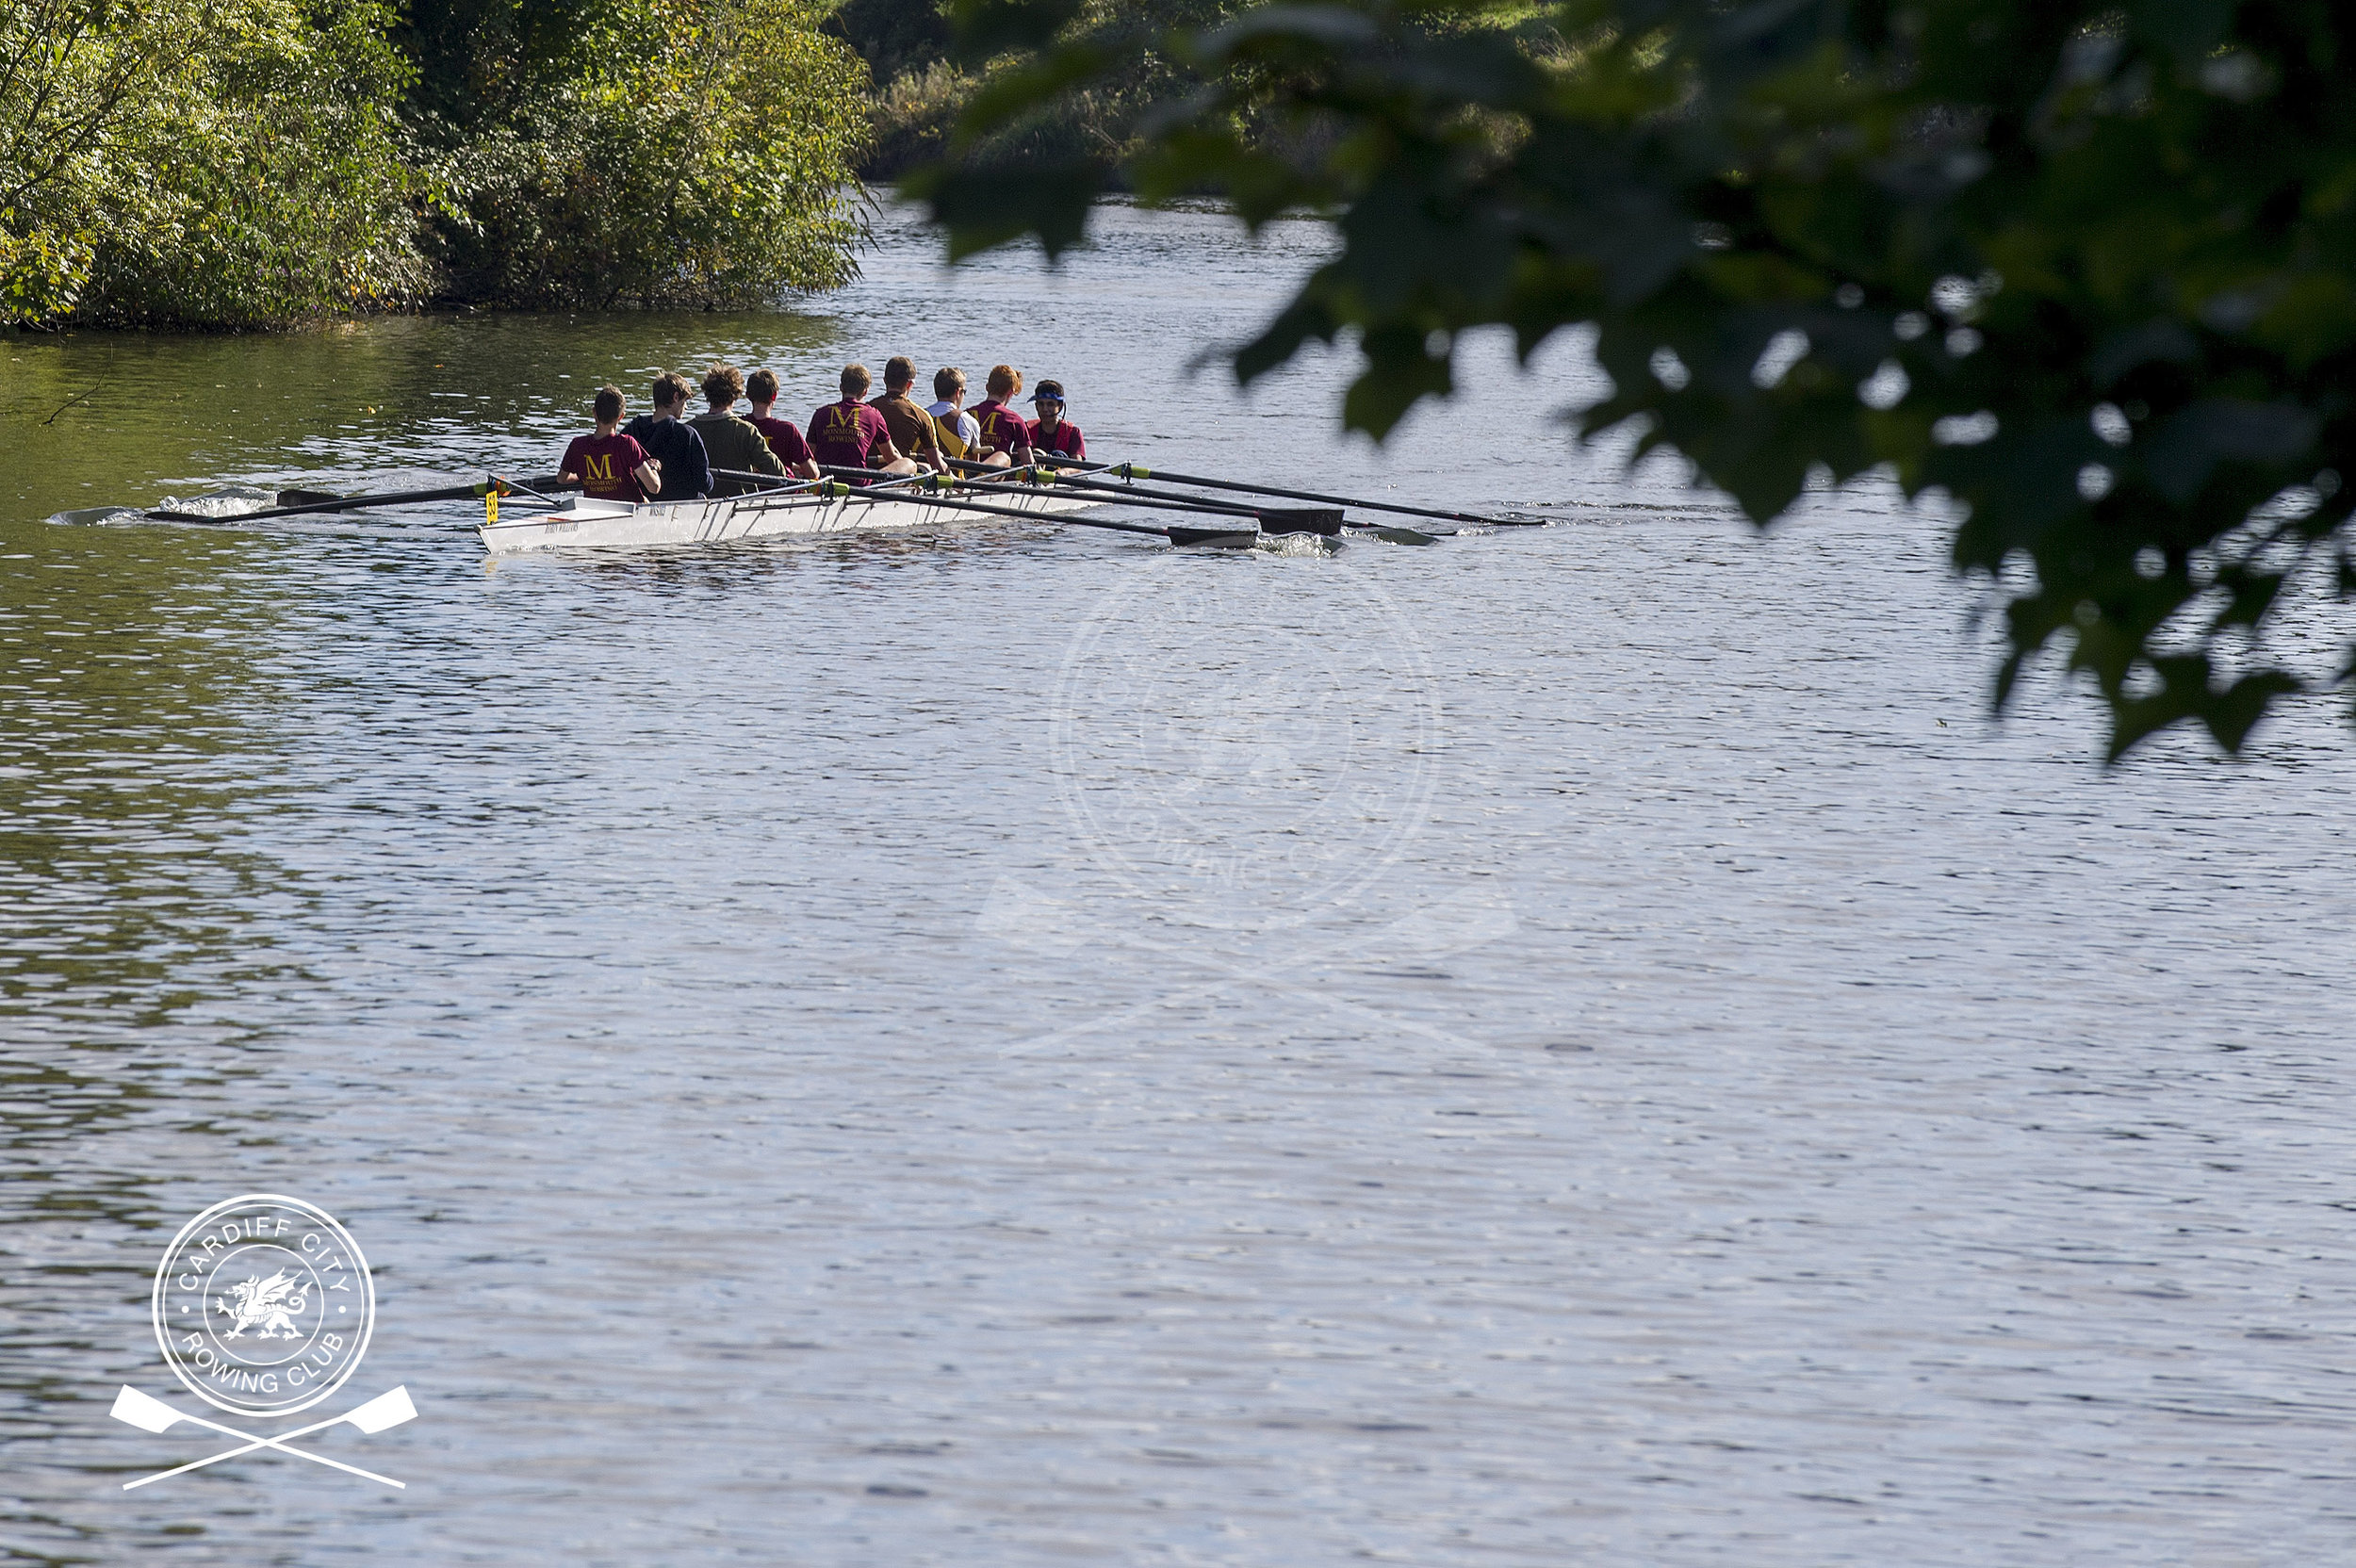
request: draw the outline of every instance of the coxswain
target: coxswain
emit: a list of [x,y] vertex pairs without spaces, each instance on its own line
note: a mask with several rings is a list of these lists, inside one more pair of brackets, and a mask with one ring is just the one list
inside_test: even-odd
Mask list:
[[745,396],[751,408],[746,420],[762,433],[771,449],[789,472],[808,481],[821,476],[801,430],[790,420],[773,417],[770,412],[779,391],[779,382],[774,371],[764,368],[755,370],[746,382]]
[[1031,425],[1009,404],[1022,389],[1023,378],[1011,366],[1002,364],[992,368],[986,381],[987,399],[972,411],[979,431],[973,447],[983,464],[991,466],[1028,464],[1031,453]]
[[948,465],[940,437],[941,431],[929,412],[908,396],[915,375],[913,361],[903,355],[889,358],[884,374],[884,393],[867,405],[882,415],[895,448],[914,461],[921,470],[935,472],[948,472]]
[[918,471],[915,464],[896,449],[883,416],[862,401],[872,384],[871,374],[862,364],[846,365],[840,377],[841,400],[818,408],[810,421],[807,439],[821,467],[868,469],[883,475],[908,476]]
[[617,430],[624,411],[624,398],[617,387],[608,384],[594,394],[595,434],[576,437],[569,443],[559,467],[560,483],[579,484],[586,497],[634,504],[646,500],[661,489],[661,469],[635,438]]
[[708,457],[700,433],[682,418],[690,394],[686,379],[667,370],[656,378],[651,388],[653,413],[633,418],[624,430],[661,465],[661,489],[653,499],[667,502],[704,498],[710,492],[712,481]]
[[[786,467],[771,449],[763,433],[733,413],[734,406],[746,391],[741,372],[731,366],[711,365],[701,384],[710,409],[686,422],[701,435],[712,468],[783,476]],[[715,475],[712,494],[721,497],[739,495],[760,488],[755,482]]]
[[968,382],[960,368],[944,367],[937,371],[933,379],[936,400],[927,409],[941,426],[942,449],[952,460],[968,457],[979,435],[978,422],[963,406]]
[[1039,454],[1055,453],[1077,462],[1086,460],[1085,442],[1080,429],[1063,417],[1065,407],[1064,391],[1058,380],[1043,379],[1031,399],[1039,416],[1032,427],[1032,445]]

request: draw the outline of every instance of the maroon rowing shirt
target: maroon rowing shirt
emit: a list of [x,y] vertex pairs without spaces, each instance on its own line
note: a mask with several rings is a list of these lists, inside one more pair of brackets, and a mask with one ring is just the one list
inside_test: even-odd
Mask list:
[[975,446],[978,456],[986,456],[998,452],[1010,452],[1030,446],[1032,425],[1012,408],[996,398],[990,398],[970,411],[977,421],[979,436]]
[[580,476],[584,495],[595,498],[637,503],[647,498],[633,474],[649,457],[638,441],[627,434],[617,433],[609,437],[584,436],[574,438],[565,450],[559,472]]
[[802,462],[813,460],[811,450],[799,429],[789,420],[766,416],[747,416],[749,422],[761,432],[772,452],[791,470]]
[[1087,455],[1083,434],[1077,427],[1067,419],[1059,421],[1052,433],[1046,432],[1042,424],[1035,422],[1030,428],[1031,444],[1038,449],[1056,453],[1076,461],[1085,461]]
[[878,454],[890,446],[889,430],[879,412],[851,398],[818,408],[810,420],[806,440],[817,462],[826,466],[862,468],[872,467],[871,453]]

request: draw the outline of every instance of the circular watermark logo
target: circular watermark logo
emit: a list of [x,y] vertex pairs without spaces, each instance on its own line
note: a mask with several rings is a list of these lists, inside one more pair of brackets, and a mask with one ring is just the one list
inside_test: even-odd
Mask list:
[[279,1415],[302,1411],[326,1397],[354,1372],[372,1334],[375,1312],[372,1280],[364,1258],[345,1228],[315,1205],[279,1195],[248,1194],[213,1205],[176,1235],[156,1273],[153,1298],[155,1332],[167,1363],[188,1389],[216,1407],[246,1415]]
[[1413,627],[1366,574],[1317,562],[1247,556],[1231,561],[1161,557],[1131,571],[1095,606],[1073,640],[1053,701],[1052,766],[1075,833],[1119,880],[1192,923],[1262,931],[1304,923],[1362,890],[1397,858],[1429,817],[1439,714],[1429,658]]

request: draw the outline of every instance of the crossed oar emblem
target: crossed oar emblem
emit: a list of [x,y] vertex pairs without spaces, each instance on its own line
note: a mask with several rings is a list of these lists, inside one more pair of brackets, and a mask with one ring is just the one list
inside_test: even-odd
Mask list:
[[118,1395],[109,1414],[148,1432],[158,1435],[179,1422],[187,1422],[244,1442],[245,1446],[230,1449],[125,1483],[125,1491],[268,1447],[403,1490],[404,1482],[292,1446],[287,1442],[341,1423],[350,1423],[365,1434],[373,1434],[412,1420],[417,1414],[404,1385],[370,1400],[345,1414],[273,1437],[256,1437],[203,1417],[188,1414],[124,1384]]

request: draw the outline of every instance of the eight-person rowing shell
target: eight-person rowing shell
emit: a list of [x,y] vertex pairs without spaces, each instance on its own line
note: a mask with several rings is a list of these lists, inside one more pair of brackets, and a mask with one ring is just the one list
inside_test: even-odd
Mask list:
[[[619,387],[602,385],[592,398],[593,431],[567,443],[557,478],[520,482],[495,474],[483,482],[354,497],[283,491],[279,505],[239,514],[255,519],[483,497],[485,542],[495,551],[568,546],[679,544],[915,524],[941,513],[1055,517],[1078,526],[1156,535],[1180,545],[1232,544],[1263,535],[1370,533],[1391,543],[1432,544],[1437,536],[1397,526],[1350,521],[1339,509],[1350,506],[1491,527],[1536,526],[1536,519],[1500,518],[1121,465],[1086,466],[1087,447],[1058,381],[1043,380],[1031,399],[1036,420],[1014,412],[1023,378],[1008,364],[991,368],[984,402],[967,413],[963,372],[944,367],[932,379],[937,400],[927,408],[913,398],[914,361],[895,354],[887,362],[884,395],[862,402],[872,382],[864,365],[846,365],[838,378],[841,397],[815,411],[809,434],[772,413],[780,389],[776,372],[712,364],[701,379],[708,411],[689,417],[687,379],[666,370],[652,380],[652,412],[622,423],[627,407]],[[1207,521],[1141,522],[1071,517],[1069,513],[1123,507],[1206,514]],[[502,520],[498,501],[521,492],[550,508]],[[581,505],[556,502],[533,485],[582,490]],[[145,514],[165,521],[211,521],[161,507]],[[968,484],[948,482],[962,471],[999,469]],[[828,482],[846,469],[859,488],[847,491]],[[1137,486],[1148,477],[1195,493]],[[1319,506],[1274,506],[1263,497]],[[908,490],[898,482],[923,479],[932,483]]]

